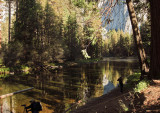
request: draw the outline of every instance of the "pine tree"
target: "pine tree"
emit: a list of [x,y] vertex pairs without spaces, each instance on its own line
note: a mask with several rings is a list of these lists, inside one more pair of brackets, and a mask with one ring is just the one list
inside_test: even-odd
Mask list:
[[34,41],[36,37],[37,33],[38,20],[37,17],[37,5],[35,0],[20,0],[19,3],[19,8],[17,12],[18,16],[17,20],[15,21],[14,30],[13,41],[17,41],[23,44],[24,48],[24,52],[23,54],[24,56],[22,61],[24,62],[22,63],[26,63],[32,59],[31,52],[33,49]]

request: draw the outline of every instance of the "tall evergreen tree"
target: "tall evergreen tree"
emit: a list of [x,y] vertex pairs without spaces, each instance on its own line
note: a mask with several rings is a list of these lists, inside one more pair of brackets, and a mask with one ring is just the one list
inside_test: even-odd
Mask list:
[[14,41],[18,41],[22,43],[24,47],[24,57],[23,62],[25,63],[29,61],[30,59],[31,61],[31,50],[33,50],[33,46],[34,42],[33,42],[36,36],[37,32],[38,19],[37,18],[37,8],[36,1],[34,0],[20,0],[19,3],[18,16],[17,20],[15,22],[14,31],[14,35],[13,37]]
[[78,32],[78,26],[75,14],[71,15],[68,17],[68,19],[67,24],[65,30],[65,41],[67,45],[69,53],[68,51],[68,55],[67,55],[69,60],[75,60],[76,58],[79,54],[80,50],[79,46],[78,35],[77,36]]

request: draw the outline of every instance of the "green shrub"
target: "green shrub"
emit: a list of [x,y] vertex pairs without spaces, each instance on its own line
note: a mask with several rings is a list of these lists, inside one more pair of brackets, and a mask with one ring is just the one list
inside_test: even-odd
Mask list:
[[127,84],[124,86],[129,89],[130,89],[135,87],[136,85],[140,80],[140,78],[141,74],[139,73],[133,73],[135,74],[131,75],[127,78]]
[[0,70],[0,72],[9,71],[9,68],[3,67],[1,67]]
[[142,81],[141,81],[138,83],[134,89],[135,92],[141,92],[142,90],[147,88],[149,84],[149,81],[145,80],[144,80]]
[[128,77],[127,80],[128,84],[130,82],[138,82],[140,79],[141,73],[134,73],[134,74]]
[[0,78],[6,78],[10,76],[9,74],[3,75],[5,74],[0,74]]

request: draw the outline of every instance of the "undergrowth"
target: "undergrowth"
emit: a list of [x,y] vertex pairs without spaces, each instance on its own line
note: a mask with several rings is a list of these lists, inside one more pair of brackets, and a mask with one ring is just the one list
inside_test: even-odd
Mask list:
[[149,86],[150,82],[148,79],[146,79],[140,80],[141,73],[134,73],[134,74],[128,77],[127,83],[125,87],[130,89],[131,87],[134,91],[135,92],[140,92]]

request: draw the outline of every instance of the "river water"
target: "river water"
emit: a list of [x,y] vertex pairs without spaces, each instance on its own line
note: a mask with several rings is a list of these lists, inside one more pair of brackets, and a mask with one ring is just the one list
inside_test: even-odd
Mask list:
[[[43,109],[42,113],[62,113],[71,107],[74,103],[80,100],[84,101],[79,105],[83,104],[92,98],[98,97],[103,95],[107,93],[113,89],[118,85],[117,79],[122,75],[124,79],[124,83],[126,81],[126,77],[136,72],[139,68],[138,64],[136,59],[124,59],[106,58],[105,61],[97,63],[85,64],[68,67],[63,68],[61,71],[53,73],[47,71],[29,75],[18,75],[20,76],[13,75],[6,80],[0,81],[0,95],[1,95],[32,87],[35,89],[23,93],[14,95],[14,96],[3,99],[0,100],[0,113],[10,113],[11,110],[14,113],[23,113],[24,108],[20,105],[24,104],[29,105],[29,100],[34,99],[41,102]],[[73,107],[71,110],[76,109]]]

